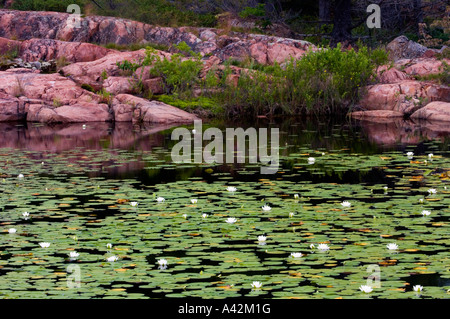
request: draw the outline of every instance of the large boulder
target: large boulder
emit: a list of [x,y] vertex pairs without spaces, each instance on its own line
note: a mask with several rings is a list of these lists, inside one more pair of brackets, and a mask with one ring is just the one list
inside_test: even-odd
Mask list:
[[428,49],[428,48],[420,44],[408,39],[406,36],[399,36],[389,43],[386,48],[389,53],[391,58],[395,61],[402,59],[410,59],[422,57]]
[[20,121],[26,119],[26,114],[23,101],[16,97],[0,92],[0,122],[9,121]]
[[[405,73],[409,75],[418,76],[425,76],[439,73],[444,72],[444,68],[443,61],[431,58],[421,58],[417,59],[409,60],[404,61],[404,60],[399,61],[398,65],[403,65]],[[450,59],[445,59],[446,64],[450,64]]]
[[450,101],[450,89],[449,87],[432,83],[408,80],[407,80],[396,83],[384,84],[377,84],[368,87],[366,93],[359,103],[363,110],[386,110],[402,112],[407,115],[412,113],[426,101]]
[[47,104],[69,105],[76,104],[83,102],[97,102],[101,99],[98,95],[83,89],[78,86],[71,80],[58,74],[41,74],[38,72],[25,69],[12,69],[6,71],[0,72],[0,91],[12,96],[24,96],[30,99],[38,99]]
[[[79,84],[79,85],[86,84],[90,86],[97,91],[103,87],[103,82],[109,77],[113,77],[122,76],[123,71],[119,69],[117,62],[121,62],[126,60],[133,63],[138,63],[144,59],[146,55],[145,49],[135,51],[119,52],[113,52],[95,61],[74,63],[61,69],[61,73],[69,77]],[[163,51],[157,51],[157,54],[162,58],[166,57],[170,58],[171,54]],[[111,87],[112,83],[111,83],[104,84]],[[122,85],[124,82],[122,78]]]
[[[132,121],[137,123],[144,122],[164,124],[175,123],[190,123],[199,118],[193,114],[189,113],[170,105],[157,101],[152,101],[127,94],[118,94],[113,101],[113,109],[115,114],[122,114],[123,118],[128,118],[131,114]],[[127,103],[130,107],[123,106]]]
[[450,102],[436,101],[426,105],[426,106],[418,110],[411,115],[411,118],[416,119],[424,119],[430,121],[441,121],[450,122]]
[[40,60],[44,61],[60,59],[63,59],[67,62],[84,62],[93,61],[101,58],[111,52],[116,52],[104,47],[88,43],[72,42],[68,42],[51,39],[31,39],[22,42],[20,45],[20,57],[25,61],[36,61]]
[[87,103],[78,103],[80,104],[66,105],[58,107],[49,107],[47,106],[34,104],[29,106],[27,114],[27,121],[33,122],[54,123],[99,122],[103,122],[112,121],[113,118],[110,112],[107,104]]

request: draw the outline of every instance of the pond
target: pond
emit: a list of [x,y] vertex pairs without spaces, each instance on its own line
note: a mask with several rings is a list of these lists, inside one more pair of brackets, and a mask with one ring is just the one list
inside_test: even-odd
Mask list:
[[[450,236],[448,219],[450,215],[450,174],[449,129],[445,126],[399,122],[380,123],[339,120],[290,119],[279,122],[260,119],[254,123],[227,123],[223,121],[204,122],[203,130],[209,127],[278,127],[280,131],[279,151],[280,165],[276,174],[262,175],[259,164],[173,163],[170,152],[177,142],[170,139],[174,126],[136,126],[126,123],[94,123],[50,126],[18,123],[0,123],[0,224],[0,298],[151,298],[196,297],[211,299],[236,297],[253,298],[375,298],[379,299],[420,298],[448,298],[450,294]],[[361,285],[369,285],[374,289],[368,293],[361,291]],[[414,291],[414,285],[424,286],[421,292]]]

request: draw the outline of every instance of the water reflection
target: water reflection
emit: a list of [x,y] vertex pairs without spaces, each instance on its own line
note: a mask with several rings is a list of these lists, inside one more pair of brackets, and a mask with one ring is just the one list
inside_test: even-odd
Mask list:
[[[267,127],[280,127],[280,146],[287,146],[286,152],[299,146],[306,146],[312,149],[325,150],[348,149],[352,152],[365,153],[375,153],[385,150],[401,149],[409,145],[418,145],[429,140],[436,140],[447,150],[450,133],[450,124],[445,122],[420,122],[416,123],[400,119],[345,120],[320,120],[292,118],[272,121],[259,119],[251,123],[218,121],[214,121],[202,124],[204,130],[210,127],[216,127],[223,130],[228,127],[256,128]],[[100,150],[105,149],[117,149],[150,151],[156,147],[164,147],[170,149],[177,141],[171,141],[170,137],[171,129],[177,125],[152,125],[148,124],[134,125],[130,123],[108,123],[68,124],[48,125],[29,123],[0,123],[0,148],[10,148],[34,151],[43,151],[56,153],[77,148]]]

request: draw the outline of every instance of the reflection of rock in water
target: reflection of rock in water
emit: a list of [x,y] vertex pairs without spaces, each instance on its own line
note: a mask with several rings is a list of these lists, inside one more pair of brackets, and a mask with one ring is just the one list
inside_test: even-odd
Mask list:
[[[20,149],[35,152],[40,152],[39,159],[44,161],[46,154],[54,154],[70,152],[67,161],[73,163],[85,163],[89,166],[97,160],[86,157],[86,150],[113,151],[118,149],[151,151],[155,147],[164,146],[165,137],[157,132],[169,129],[171,125],[149,125],[134,126],[130,123],[112,123],[94,122],[96,123],[81,124],[35,125],[31,124],[25,125],[18,125],[14,123],[0,123],[0,148]],[[140,161],[131,161],[109,169],[113,175],[139,170],[144,167],[144,163]],[[98,173],[92,173],[89,175],[97,175],[101,173],[103,166],[109,166],[111,162],[98,166]]]
[[419,121],[415,122],[404,120],[401,118],[373,118],[369,119],[359,120],[357,122],[363,129],[370,141],[379,145],[392,146],[399,144],[417,144],[429,140],[443,140],[443,138],[450,136],[450,126],[448,122],[439,122]]
[[87,124],[84,128],[82,124],[35,125],[31,124],[21,126],[14,123],[0,123],[0,148],[13,148],[24,149],[32,151],[41,151],[60,152],[80,147],[97,150],[101,150],[106,148],[151,150],[154,147],[163,145],[164,141],[164,136],[155,133],[174,127],[171,125],[149,125],[135,126],[130,123],[110,123],[96,122]]

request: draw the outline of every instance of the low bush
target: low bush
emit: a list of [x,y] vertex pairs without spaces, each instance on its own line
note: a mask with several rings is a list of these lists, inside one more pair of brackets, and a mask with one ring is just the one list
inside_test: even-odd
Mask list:
[[325,113],[329,114],[338,112],[346,113],[356,104],[360,96],[361,88],[371,82],[374,78],[376,68],[388,61],[387,53],[381,49],[370,51],[366,46],[356,51],[354,49],[343,51],[339,45],[336,49],[324,48],[316,52],[309,52],[300,60],[290,60],[282,66],[276,64],[270,67],[258,67],[259,70],[251,72],[243,72],[238,81],[237,87],[226,85],[220,96],[222,103],[227,106],[227,110],[231,116],[253,114],[251,115],[264,114],[272,115],[279,114],[316,114]]

